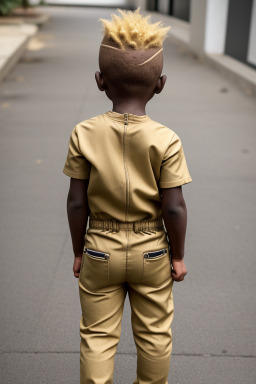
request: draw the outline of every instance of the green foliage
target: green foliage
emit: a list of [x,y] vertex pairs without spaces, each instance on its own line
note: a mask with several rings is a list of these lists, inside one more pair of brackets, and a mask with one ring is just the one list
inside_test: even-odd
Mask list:
[[11,14],[14,8],[19,7],[27,8],[31,6],[30,5],[29,0],[0,0],[0,16],[6,16]]
[[1,0],[0,3],[0,15],[7,15],[11,13],[13,9],[19,5],[20,3],[20,1],[18,0]]

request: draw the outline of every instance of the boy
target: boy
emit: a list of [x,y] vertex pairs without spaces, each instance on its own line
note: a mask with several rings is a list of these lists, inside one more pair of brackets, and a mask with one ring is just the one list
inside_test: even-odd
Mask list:
[[[80,123],[74,128],[70,139],[68,155],[63,172],[71,177],[67,208],[74,253],[73,273],[78,279],[82,315],[80,322],[80,384],[113,384],[114,357],[121,332],[121,321],[125,297],[128,292],[132,314],[132,328],[137,351],[137,378],[133,384],[167,384],[172,346],[171,324],[173,316],[172,281],[182,281],[187,272],[183,259],[186,227],[186,208],[180,186],[191,181],[180,139],[174,132],[150,119],[145,112],[145,106],[155,93],[161,93],[167,77],[161,75],[163,64],[163,41],[169,28],[163,28],[161,23],[149,24],[149,18],[142,17],[139,10],[133,12],[119,11],[120,15],[112,15],[112,21],[102,20],[105,30],[99,53],[100,72],[95,75],[99,90],[104,91],[113,104],[113,110]],[[86,233],[88,216],[89,228]]]

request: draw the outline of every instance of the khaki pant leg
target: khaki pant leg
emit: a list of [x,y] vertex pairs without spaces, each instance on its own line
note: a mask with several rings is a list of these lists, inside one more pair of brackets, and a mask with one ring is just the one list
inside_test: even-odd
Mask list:
[[137,379],[133,384],[168,384],[168,375],[170,367],[170,362],[172,347],[172,340],[171,325],[173,318],[173,302],[172,289],[173,281],[170,279],[159,287],[154,287],[142,284],[129,284],[129,296],[132,313],[132,327],[137,350]]
[[121,322],[125,297],[127,289],[125,285],[114,286],[112,291],[110,285],[107,292],[97,291],[99,292],[92,292],[88,290],[79,281],[79,291],[82,314],[80,322],[80,335],[81,339],[80,348],[80,384],[113,384],[114,361],[114,357],[121,334]]

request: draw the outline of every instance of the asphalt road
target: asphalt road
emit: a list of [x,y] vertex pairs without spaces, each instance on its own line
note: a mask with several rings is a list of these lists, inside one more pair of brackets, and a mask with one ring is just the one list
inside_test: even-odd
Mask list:
[[[109,17],[110,10],[86,8],[49,8],[51,19],[40,31],[21,61],[0,86],[0,137],[1,265],[0,272],[1,312],[0,316],[1,384],[32,383],[79,383],[79,322],[81,313],[78,292],[78,284],[72,273],[73,258],[65,208],[69,179],[62,173],[70,132],[76,123],[111,109],[110,101],[96,87],[93,74],[98,68],[98,50],[101,39],[99,17]],[[188,227],[186,249],[186,262],[189,272],[184,282],[175,284],[174,289],[175,314],[173,324],[173,352],[169,379],[169,383],[182,384],[254,384],[256,380],[256,274],[255,251],[256,203],[256,117],[255,98],[241,92],[238,87],[214,70],[194,58],[177,44],[170,40],[165,43],[165,72],[168,78],[165,90],[148,104],[147,115],[168,126],[181,137],[193,182],[183,188],[188,210]],[[114,383],[132,384],[136,372],[136,352],[130,325],[129,302],[126,302],[122,326],[122,335],[116,358]]]

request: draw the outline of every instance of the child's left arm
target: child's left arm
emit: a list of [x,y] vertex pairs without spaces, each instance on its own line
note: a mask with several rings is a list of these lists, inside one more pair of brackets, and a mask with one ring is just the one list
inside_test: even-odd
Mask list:
[[82,258],[84,243],[84,238],[86,231],[87,222],[89,214],[89,211],[87,197],[88,180],[83,180],[71,178],[70,183],[70,187],[67,200],[67,211],[69,224],[73,247],[74,255],[74,260],[73,269],[74,275],[77,279],[79,277],[80,269]]

